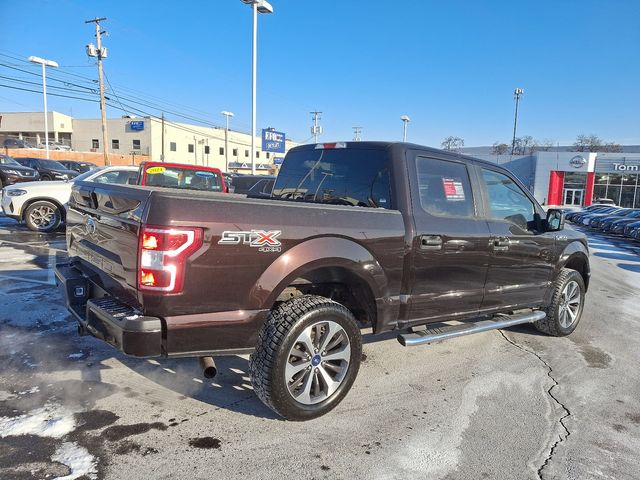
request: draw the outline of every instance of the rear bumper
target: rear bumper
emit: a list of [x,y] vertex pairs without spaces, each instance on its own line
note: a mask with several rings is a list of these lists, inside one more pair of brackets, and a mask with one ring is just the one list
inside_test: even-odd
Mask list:
[[101,291],[81,272],[69,264],[56,265],[55,274],[57,283],[62,291],[67,308],[73,315],[79,323],[79,333],[84,334],[89,334],[111,345],[125,354],[138,357],[153,357],[162,355],[162,323],[159,318],[145,316],[131,307],[120,302]]
[[58,264],[55,270],[56,281],[65,299],[66,307],[78,321],[80,334],[89,334],[111,345],[127,355],[138,357],[174,356],[178,357],[197,356],[219,356],[251,353],[255,348],[259,332],[269,311],[265,310],[243,310],[160,317],[148,316],[136,309],[114,298],[105,290],[90,280],[89,276],[72,264]]

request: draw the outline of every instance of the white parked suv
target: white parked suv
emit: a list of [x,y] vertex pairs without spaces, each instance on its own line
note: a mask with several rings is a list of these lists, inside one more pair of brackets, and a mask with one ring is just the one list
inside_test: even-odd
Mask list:
[[79,180],[102,183],[126,184],[136,180],[138,172],[138,167],[130,166],[115,166],[95,169],[80,175],[69,181],[26,182],[5,187],[2,191],[1,204],[4,214],[18,221],[24,221],[29,229],[37,232],[46,233],[54,231],[65,221],[66,213],[65,208],[70,198],[73,182]]

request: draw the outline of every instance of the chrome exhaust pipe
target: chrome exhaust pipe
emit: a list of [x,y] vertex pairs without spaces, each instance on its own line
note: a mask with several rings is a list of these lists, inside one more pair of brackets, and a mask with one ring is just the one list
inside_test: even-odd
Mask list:
[[215,377],[217,373],[217,368],[213,357],[209,356],[199,357],[200,366],[202,367],[204,377],[210,379]]

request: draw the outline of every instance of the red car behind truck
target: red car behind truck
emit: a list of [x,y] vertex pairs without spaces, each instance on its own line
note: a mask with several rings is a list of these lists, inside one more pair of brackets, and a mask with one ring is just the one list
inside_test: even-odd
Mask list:
[[[533,323],[538,330],[554,336],[570,335],[580,321],[590,274],[586,237],[578,232],[563,229],[564,215],[554,208],[545,212],[522,184],[505,168],[473,158],[406,143],[352,142],[299,146],[287,153],[270,199],[253,199],[213,193],[115,185],[75,184],[69,207],[67,235],[69,263],[57,266],[56,276],[82,334],[90,334],[133,356],[200,356],[206,372],[214,372],[213,356],[251,353],[249,371],[254,389],[262,402],[288,419],[305,420],[325,414],[339,403],[351,387],[359,369],[362,345],[360,328],[368,324],[375,334],[398,329],[400,344],[407,346],[524,323]],[[465,324],[424,330],[414,327],[463,319]]]

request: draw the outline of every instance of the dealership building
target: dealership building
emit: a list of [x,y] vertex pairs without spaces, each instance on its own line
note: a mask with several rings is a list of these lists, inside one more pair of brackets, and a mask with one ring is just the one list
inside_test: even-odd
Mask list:
[[640,208],[640,153],[614,153],[555,151],[539,151],[529,155],[519,156],[471,154],[477,157],[502,165],[512,171],[527,187],[542,204],[552,206],[587,206],[604,198],[611,199],[619,206]]
[[[107,149],[110,154],[128,157],[132,163],[136,163],[136,156],[143,156],[151,160],[202,165],[219,168],[224,171],[234,171],[246,173],[251,171],[251,135],[230,129],[206,127],[161,119],[157,117],[126,117],[107,119]],[[101,119],[80,119],[54,112],[48,112],[49,140],[69,146],[76,152],[103,152]],[[0,112],[0,143],[7,138],[23,139],[36,147],[44,143],[44,112]],[[255,168],[264,174],[280,163],[286,152],[296,144],[279,132],[272,131],[264,133],[269,139],[281,135],[280,149],[268,148],[262,150],[262,137],[256,137]]]

